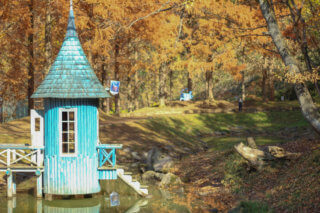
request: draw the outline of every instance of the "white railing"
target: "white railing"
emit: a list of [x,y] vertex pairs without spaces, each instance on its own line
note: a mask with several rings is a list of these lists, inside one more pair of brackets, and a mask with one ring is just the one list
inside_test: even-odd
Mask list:
[[35,147],[20,145],[15,145],[3,144],[1,145],[0,146],[0,167],[5,167],[9,168],[13,166],[32,166],[39,167],[43,166],[43,156],[44,148],[42,147]]

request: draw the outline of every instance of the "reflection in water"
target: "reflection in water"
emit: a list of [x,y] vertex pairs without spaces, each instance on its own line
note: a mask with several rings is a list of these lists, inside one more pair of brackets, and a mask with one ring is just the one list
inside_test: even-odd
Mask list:
[[[92,207],[90,207],[74,208],[58,207],[44,206],[44,212],[47,213],[99,213],[100,209],[100,205]],[[42,212],[42,210],[38,209],[38,212]]]
[[[103,191],[97,198],[75,199],[65,199],[49,201],[42,200],[38,200],[32,195],[18,193],[17,197],[9,200],[4,197],[0,197],[0,212],[6,212],[10,213],[21,212],[26,213],[30,212],[43,213],[96,213],[103,212],[114,213],[112,212],[121,213],[128,213],[161,212],[173,212],[180,213],[191,212],[191,210],[183,195],[175,195],[155,189],[149,189],[153,197],[148,199],[137,196],[135,192],[120,181],[108,181],[108,183],[102,183]],[[120,205],[118,206],[111,206],[110,199],[110,195],[113,190],[119,193]]]
[[119,206],[120,204],[119,194],[116,192],[112,192],[110,195],[110,205],[113,206]]

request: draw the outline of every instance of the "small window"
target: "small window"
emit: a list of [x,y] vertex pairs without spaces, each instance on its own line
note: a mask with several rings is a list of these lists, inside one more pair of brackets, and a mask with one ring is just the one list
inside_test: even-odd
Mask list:
[[40,131],[40,118],[35,118],[35,130],[36,132]]
[[60,129],[60,145],[61,155],[64,156],[72,155],[76,153],[77,142],[76,119],[76,109],[60,109],[60,123],[59,121]]

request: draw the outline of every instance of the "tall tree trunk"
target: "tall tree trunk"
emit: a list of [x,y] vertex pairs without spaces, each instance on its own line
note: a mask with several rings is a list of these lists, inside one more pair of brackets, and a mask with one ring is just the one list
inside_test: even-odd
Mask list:
[[245,76],[244,72],[241,72],[242,77],[241,88],[241,96],[243,101],[245,101],[246,97],[246,91],[245,80]]
[[[290,55],[289,50],[281,33],[273,10],[271,8],[268,0],[259,0],[260,8],[268,26],[269,32],[275,45],[276,45],[278,51],[281,56],[283,61],[288,68],[289,66],[289,71],[291,74],[295,74],[302,73],[297,63],[294,58]],[[298,83],[294,85],[296,94],[300,103],[302,113],[304,116],[310,123],[319,134],[320,132],[320,115],[317,108],[314,103],[308,89],[304,83]]]
[[44,78],[49,71],[50,67],[52,64],[52,29],[51,10],[51,4],[52,0],[47,0],[46,3],[45,23],[45,61],[43,77]]
[[[89,9],[88,15],[90,20],[93,20],[94,13],[93,12],[94,4],[90,4]],[[95,63],[92,61],[94,60],[93,55],[93,50],[91,47],[88,53],[88,60],[90,63],[91,64]],[[94,34],[94,29],[91,28],[90,31],[90,38],[89,36],[90,42],[90,46],[93,46]]]
[[[133,75],[133,82],[134,86],[133,93],[134,110],[137,110],[139,108],[139,104],[138,93],[139,92],[138,83],[139,81],[138,70],[136,70]],[[139,51],[135,50],[135,61],[138,61],[138,52]]]
[[171,102],[173,99],[172,88],[173,90],[173,72],[170,68],[169,75],[169,98]]
[[164,63],[160,65],[159,72],[159,106],[161,107],[165,106],[165,101],[166,97],[165,88],[166,81],[165,80],[165,65],[166,67],[165,63]]
[[243,101],[245,101],[246,97],[245,81],[243,80],[242,79],[241,86],[241,96]]
[[274,80],[272,75],[270,75],[269,80],[269,99],[270,101],[274,101],[275,99],[275,93],[274,84]]
[[317,78],[314,82],[315,87],[319,96],[320,96],[320,89],[318,85],[318,81]]
[[34,50],[33,46],[34,42],[34,9],[33,0],[30,0],[29,4],[30,18],[30,24],[31,32],[29,36],[28,37],[28,49],[29,53],[28,72],[28,94],[27,92],[28,98],[28,114],[30,114],[30,110],[34,108],[34,101],[31,97],[34,92]]
[[213,71],[206,71],[206,97],[208,100],[212,100],[214,99],[213,96]]
[[128,84],[127,92],[128,90],[127,95],[127,100],[128,106],[127,104],[128,112],[134,111],[133,110],[133,97],[134,93],[132,87],[133,82],[130,76],[128,76],[127,79],[127,86]]
[[4,111],[3,106],[4,106],[3,102],[4,102],[3,96],[1,96],[0,99],[0,122],[3,123],[4,123]]
[[187,83],[188,90],[189,92],[193,90],[193,84],[192,79],[189,72],[188,73],[188,85]]
[[[119,56],[119,45],[117,41],[116,42],[115,46],[114,63],[114,76],[115,80],[119,81],[120,78],[119,73],[120,75],[119,70],[119,64],[118,60]],[[116,115],[120,115],[120,90],[119,93],[115,95],[115,113]]]
[[[292,21],[294,24],[294,31],[296,35],[296,37],[299,41],[300,43],[300,47],[302,54],[303,54],[306,66],[309,72],[312,72],[312,61],[309,55],[307,37],[306,25],[304,17],[301,15],[301,11],[297,6],[294,1],[291,1],[292,5],[287,1],[287,4],[289,8],[291,13]],[[320,97],[320,91],[317,80],[315,80],[314,84],[317,92]],[[299,27],[302,26],[302,35],[299,34],[300,30],[299,31],[298,25]],[[309,1],[310,7],[311,5],[311,10],[313,9],[313,5],[312,5],[311,1]],[[296,16],[299,16],[297,21]],[[302,25],[299,26],[299,21]]]
[[154,85],[153,83],[154,87],[151,84],[151,89],[153,89],[153,97],[148,96],[149,98],[149,105],[150,107],[153,103],[158,101],[159,93],[159,77],[157,73],[156,72],[155,70],[153,77]]
[[134,110],[140,109],[139,108],[139,101],[138,94],[139,90],[138,85],[139,80],[138,76],[138,72],[137,70],[134,74],[133,78],[134,80],[134,96],[133,94],[134,102]]
[[267,74],[267,69],[263,68],[262,71],[262,91],[263,101],[267,101],[267,77],[268,79]]
[[[102,69],[101,72],[101,82],[104,88],[108,87],[109,83],[110,83],[109,81],[109,77],[107,73],[107,65],[104,63],[102,63],[101,68]],[[109,113],[110,111],[110,98],[104,98],[102,101],[102,105],[101,107],[104,112]]]

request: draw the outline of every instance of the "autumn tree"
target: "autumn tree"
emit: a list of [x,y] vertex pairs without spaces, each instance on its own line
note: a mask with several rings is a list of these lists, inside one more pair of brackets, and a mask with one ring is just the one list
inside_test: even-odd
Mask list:
[[[269,1],[263,0],[259,0],[260,9],[267,23],[269,32],[276,47],[278,51],[281,56],[284,63],[288,68],[288,74],[298,76],[302,73],[300,68],[296,60],[291,54],[283,36],[280,31],[278,23],[276,19],[274,11],[273,6]],[[300,103],[302,113],[304,116],[311,124],[317,132],[320,132],[320,115],[316,106],[313,101],[305,82],[299,81],[294,84],[295,91],[297,96]]]

